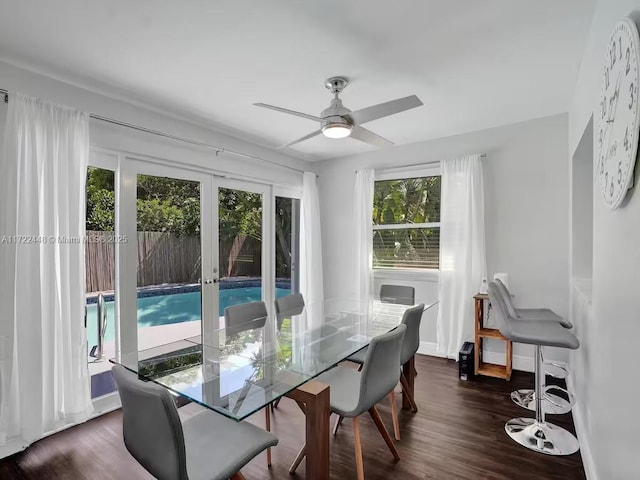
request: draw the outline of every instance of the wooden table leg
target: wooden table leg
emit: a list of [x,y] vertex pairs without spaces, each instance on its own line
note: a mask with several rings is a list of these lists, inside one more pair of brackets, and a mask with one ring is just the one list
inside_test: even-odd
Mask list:
[[511,377],[512,371],[512,343],[509,339],[506,342],[506,367],[505,365],[506,373],[506,380],[509,381]]
[[329,452],[330,416],[330,391],[329,386],[317,381],[311,381],[286,394],[297,402],[305,403],[306,429],[306,478],[317,480],[328,480],[330,471]]
[[[413,355],[403,366],[403,372],[407,381],[407,387],[413,399],[415,398],[414,394],[415,370],[415,358]],[[410,402],[404,394],[403,396],[402,408],[406,410],[412,408]]]

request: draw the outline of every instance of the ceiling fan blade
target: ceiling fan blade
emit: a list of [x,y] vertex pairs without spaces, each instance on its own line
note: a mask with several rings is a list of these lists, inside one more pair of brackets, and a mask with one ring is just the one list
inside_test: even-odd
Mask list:
[[320,122],[322,121],[322,118],[316,116],[303,113],[283,108],[262,103],[254,103],[253,105],[269,109],[296,116]]
[[290,146],[306,140],[316,136],[322,133],[322,131],[321,130],[317,130],[300,138],[296,140],[281,146],[278,149]]
[[423,105],[422,101],[415,95],[411,95],[406,97],[367,107],[341,116],[347,119],[354,125],[358,125],[387,116],[392,115],[407,110],[418,107]]
[[372,145],[380,147],[384,147],[393,145],[393,142],[386,139],[361,126],[354,126],[350,136],[353,138]]

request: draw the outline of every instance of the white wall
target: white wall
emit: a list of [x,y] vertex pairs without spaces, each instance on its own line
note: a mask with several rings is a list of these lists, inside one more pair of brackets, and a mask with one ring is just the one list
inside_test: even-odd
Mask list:
[[[593,278],[590,306],[576,289],[572,290],[572,317],[582,344],[581,350],[573,356],[573,383],[578,396],[578,406],[573,410],[585,464],[589,477],[604,480],[640,478],[640,440],[637,407],[640,394],[637,353],[640,336],[640,318],[637,299],[640,294],[640,194],[635,187],[626,204],[613,212],[603,205],[598,187],[593,192]],[[600,0],[597,4],[577,82],[573,104],[570,113],[570,153],[574,153],[593,111],[597,111],[597,105],[606,45],[617,20],[640,7],[640,2],[631,0]],[[636,163],[636,185],[640,166]]]
[[[523,306],[547,306],[562,315],[568,315],[569,306],[568,255],[569,232],[568,219],[569,179],[566,165],[568,125],[565,114],[426,142],[375,151],[357,156],[329,160],[318,164],[320,198],[323,226],[325,292],[329,295],[338,295],[351,289],[352,281],[350,244],[355,170],[366,167],[381,169],[424,162],[426,163],[470,153],[485,153],[484,166],[486,201],[486,235],[488,268],[490,276],[495,272],[508,272],[516,304]],[[397,276],[397,281],[416,286],[417,301],[437,299],[437,275],[414,276],[408,277]],[[423,319],[421,340],[430,344],[436,342],[435,329],[436,309]],[[533,352],[527,347],[517,344],[514,351],[516,368],[531,365],[527,360]],[[489,346],[490,351],[500,352],[504,345],[502,341]],[[562,360],[562,354],[554,351],[551,355]]]
[[[55,102],[75,107],[81,110],[159,131],[263,158],[280,164],[308,170],[308,163],[227,135],[177,116],[154,110],[150,107],[134,104],[129,101],[89,91],[0,61],[0,89],[15,90]],[[258,161],[224,153],[218,156],[211,150],[186,144],[91,119],[90,137],[92,145],[110,148],[157,157],[179,163],[186,163],[239,175],[247,175],[260,180],[285,185],[301,186],[301,173]],[[3,123],[6,109],[0,110]]]

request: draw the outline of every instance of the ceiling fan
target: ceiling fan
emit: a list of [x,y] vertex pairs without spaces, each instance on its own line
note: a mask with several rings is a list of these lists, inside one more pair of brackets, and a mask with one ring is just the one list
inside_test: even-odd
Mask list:
[[343,138],[349,136],[357,140],[373,145],[383,147],[394,144],[390,141],[361,126],[362,124],[423,105],[422,101],[415,95],[410,96],[382,103],[354,111],[344,107],[339,95],[348,84],[348,80],[343,77],[332,77],[326,80],[325,85],[334,95],[330,105],[327,109],[323,110],[320,116],[316,116],[262,103],[257,103],[253,105],[305,118],[319,122],[321,125],[320,129],[277,148],[288,147],[321,134],[329,138]]

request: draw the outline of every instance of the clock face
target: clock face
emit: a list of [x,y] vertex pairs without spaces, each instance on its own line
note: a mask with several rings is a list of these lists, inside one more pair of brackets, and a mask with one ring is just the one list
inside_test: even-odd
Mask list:
[[625,18],[618,23],[610,37],[605,57],[596,136],[597,168],[596,172],[605,204],[611,208],[618,208],[631,184],[638,146],[639,118],[640,111],[638,97],[640,79],[639,62],[639,40],[637,26],[630,20]]

